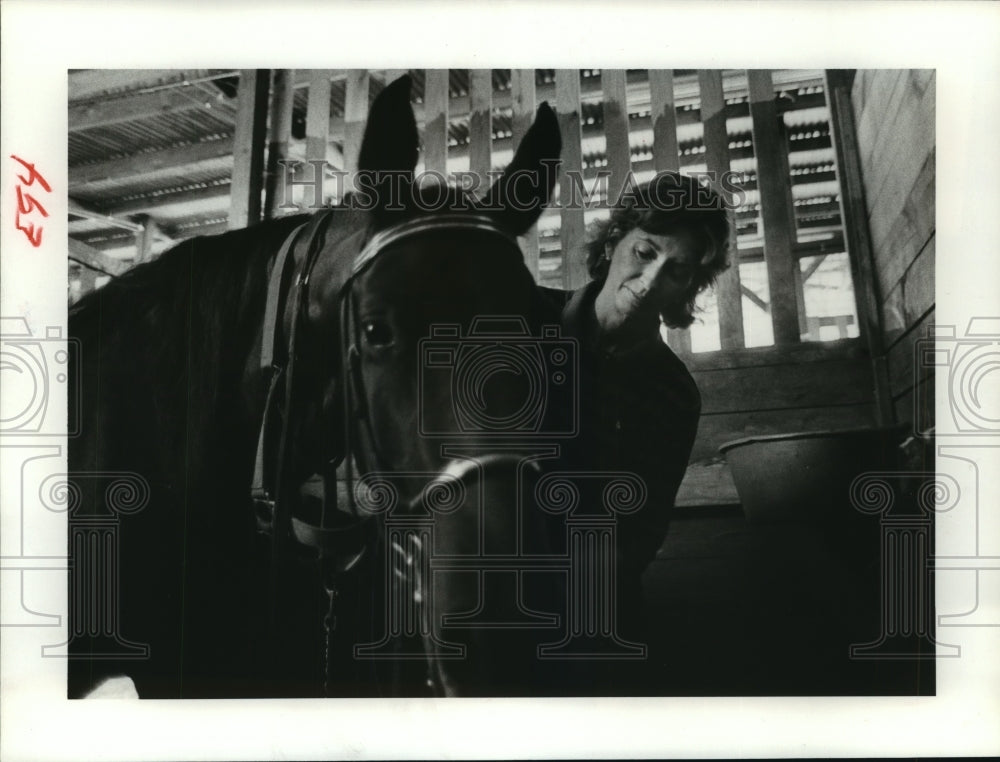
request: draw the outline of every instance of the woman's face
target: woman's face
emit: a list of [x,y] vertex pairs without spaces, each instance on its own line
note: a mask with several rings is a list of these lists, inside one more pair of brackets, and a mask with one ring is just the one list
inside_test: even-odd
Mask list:
[[611,258],[608,275],[594,306],[602,334],[657,332],[659,327],[659,316],[666,306],[685,299],[694,274],[694,269],[699,257],[695,235],[682,229],[670,234],[654,234],[634,227],[614,245],[608,243],[605,254]]

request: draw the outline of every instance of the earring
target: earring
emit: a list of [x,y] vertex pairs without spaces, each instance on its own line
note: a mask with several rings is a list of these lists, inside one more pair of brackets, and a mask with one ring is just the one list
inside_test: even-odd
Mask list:
[[612,257],[612,248],[609,242],[608,244],[605,245],[605,254],[604,256],[605,260],[610,261]]

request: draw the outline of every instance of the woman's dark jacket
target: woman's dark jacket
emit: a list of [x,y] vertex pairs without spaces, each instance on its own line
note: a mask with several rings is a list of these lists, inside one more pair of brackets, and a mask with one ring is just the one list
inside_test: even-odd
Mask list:
[[561,310],[562,333],[579,341],[580,361],[579,425],[577,436],[565,445],[566,462],[573,470],[635,472],[645,483],[648,496],[644,506],[634,513],[619,515],[616,528],[619,581],[634,579],[646,568],[663,542],[680,483],[684,476],[696,434],[701,406],[700,394],[687,368],[657,335],[625,352],[612,354],[596,349],[592,334],[594,302],[602,284],[593,282],[574,292],[542,288],[543,296]]

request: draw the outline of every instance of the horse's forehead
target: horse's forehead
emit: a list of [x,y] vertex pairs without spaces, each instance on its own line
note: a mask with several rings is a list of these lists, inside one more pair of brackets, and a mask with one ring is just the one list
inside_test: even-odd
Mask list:
[[395,243],[380,253],[358,285],[359,296],[374,301],[403,294],[468,295],[490,291],[503,285],[523,282],[524,269],[521,255],[516,246],[494,235],[456,231],[442,231],[438,233]]

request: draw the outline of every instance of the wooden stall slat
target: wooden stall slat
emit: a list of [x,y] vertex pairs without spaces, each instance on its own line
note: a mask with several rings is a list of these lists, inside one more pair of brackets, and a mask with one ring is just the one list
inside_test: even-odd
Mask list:
[[615,204],[626,184],[631,167],[628,114],[626,98],[626,70],[606,70],[600,72],[604,91],[603,114],[604,129],[606,141],[606,156],[610,173],[608,186],[609,200]]
[[782,171],[785,150],[783,137],[778,125],[779,114],[777,110],[771,72],[767,70],[747,70],[754,147],[756,155],[767,272],[772,306],[771,315],[775,342],[779,344],[797,343],[800,339],[798,301],[796,291],[796,274],[798,263],[794,256],[795,231],[792,221],[794,211],[789,208],[788,174]]
[[281,162],[287,160],[289,143],[291,136],[292,113],[294,102],[294,70],[275,70],[273,76],[271,104],[270,137],[267,158],[267,169],[265,175],[265,194],[264,219],[271,219],[279,213],[278,206],[288,202],[284,197],[283,177],[284,171]]
[[[345,102],[344,113],[345,127],[344,154],[345,168],[348,173],[353,173],[357,171],[360,151],[369,104],[369,95],[370,75],[368,70],[357,70],[353,69],[348,71],[345,89]],[[353,180],[349,175],[348,180],[348,188],[354,188]]]
[[312,71],[309,82],[309,93],[306,120],[306,161],[326,160],[327,150],[330,138],[330,103],[332,70],[321,69]]
[[677,119],[675,107],[673,70],[649,70],[651,113],[653,129],[653,156],[654,166],[657,171],[679,171],[680,163],[677,136]]
[[579,173],[582,169],[581,123],[580,110],[580,71],[575,69],[555,71],[556,89],[556,110],[562,138],[562,165],[560,195],[561,203],[561,220],[560,235],[562,258],[562,280],[564,289],[575,289],[584,285],[589,279],[581,249],[585,233],[584,210],[581,205],[572,203],[573,195],[572,173]]
[[153,258],[153,244],[156,237],[159,232],[159,229],[155,221],[147,215],[141,215],[135,219],[142,225],[142,229],[136,233],[136,255],[134,263],[138,264],[149,261]]
[[239,79],[237,114],[233,142],[233,161],[231,206],[228,224],[229,229],[242,229],[259,221],[261,212],[264,157],[270,76],[270,69],[241,70]]
[[492,148],[492,69],[474,69],[469,71],[469,87],[470,109],[469,132],[470,141],[469,146],[470,171],[480,179],[479,195],[484,195],[489,186],[488,174],[491,168]]
[[[648,70],[650,93],[651,120],[653,132],[653,166],[656,172],[668,171],[680,172],[680,159],[677,136],[677,119],[675,102],[673,70]],[[691,354],[691,337],[689,329],[667,328],[667,344],[678,354]]]
[[424,142],[424,165],[426,171],[439,173],[443,176],[447,174],[448,136],[449,102],[449,69],[427,69],[425,75],[425,86],[424,105],[425,121],[423,138]]
[[[730,169],[730,161],[725,103],[721,70],[699,70],[698,74],[701,97],[701,114],[704,133],[705,159],[708,172],[714,176],[713,186],[724,198],[731,209],[733,198],[725,188],[729,183],[722,183],[722,178]],[[719,275],[715,286],[718,306],[721,350],[741,348],[745,346],[739,267],[735,263]],[[729,232],[732,251],[736,251],[737,232],[734,213],[729,215]]]
[[862,336],[871,354],[878,419],[879,424],[886,425],[895,422],[884,344],[879,289],[875,274],[874,257],[868,226],[864,187],[851,99],[852,75],[844,70],[828,70],[824,79],[829,100],[831,137],[835,150],[835,167],[841,187],[840,202],[858,314]]
[[[511,69],[512,128],[511,142],[515,146],[519,145],[533,121],[535,112],[536,94],[535,69]],[[537,225],[519,239],[526,264],[537,282],[539,272],[539,246]]]

